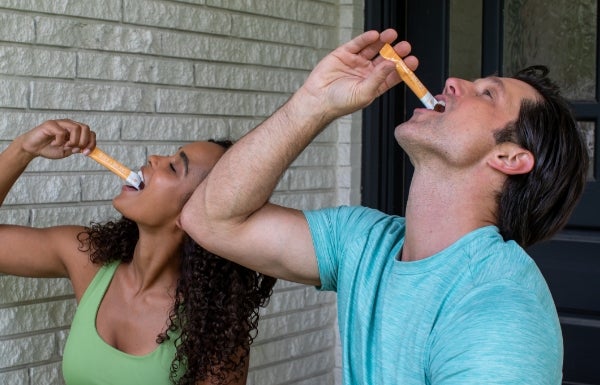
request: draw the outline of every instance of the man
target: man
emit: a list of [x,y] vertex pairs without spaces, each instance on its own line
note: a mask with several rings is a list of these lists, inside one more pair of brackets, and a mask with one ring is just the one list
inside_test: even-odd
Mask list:
[[[396,40],[396,31],[366,32],[333,52],[319,63],[301,88],[271,117],[243,138],[224,155],[184,208],[182,226],[194,239],[209,250],[265,274],[338,291],[338,314],[343,351],[344,384],[560,384],[562,375],[562,338],[556,310],[543,276],[521,247],[552,236],[567,220],[584,186],[587,164],[586,151],[569,109],[537,67],[512,78],[488,77],[472,82],[450,78],[438,99],[446,103],[445,113],[416,108],[411,119],[396,128],[394,137],[410,157],[415,169],[404,219],[361,207],[345,207],[303,212],[271,204],[268,199],[285,169],[322,129],[334,119],[365,106],[400,81],[391,63],[376,55],[384,43]],[[394,48],[403,57],[411,50],[404,41]],[[417,68],[416,57],[404,58],[411,69]]]

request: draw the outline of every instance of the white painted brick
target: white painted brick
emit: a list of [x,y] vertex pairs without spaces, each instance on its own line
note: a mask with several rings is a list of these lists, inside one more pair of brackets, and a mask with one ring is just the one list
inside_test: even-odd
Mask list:
[[0,277],[0,293],[3,293],[0,297],[0,305],[4,305],[24,301],[40,300],[46,298],[72,295],[72,287],[69,280],[65,279],[39,279],[25,278],[5,275]]
[[271,316],[261,314],[261,318],[259,324],[257,344],[258,345],[265,340],[269,341],[275,338],[279,338],[286,335],[299,333],[303,330],[312,330],[320,328],[324,328],[334,325],[336,318],[336,313],[335,306],[326,306],[318,308],[305,309],[295,312],[288,312]]
[[231,137],[237,140],[264,121],[264,118],[260,119],[246,118],[237,118],[233,119],[229,119],[228,124],[230,128]]
[[311,356],[298,358],[294,360],[282,362],[282,363],[250,371],[248,377],[248,385],[272,385],[289,382],[298,379],[304,379],[312,375],[320,375],[324,372],[332,369],[334,364],[333,355],[328,350]]
[[324,329],[315,331],[308,332],[268,343],[255,346],[250,357],[250,366],[263,366],[268,365],[274,362],[285,360],[292,360],[296,358],[313,354],[328,349],[333,349],[335,345],[335,337],[331,329]]
[[26,47],[4,46],[0,46],[0,72],[4,74],[26,76],[66,78],[75,78],[76,55],[72,52]]
[[102,50],[107,51],[158,54],[160,47],[160,33],[144,27],[136,27],[87,21],[80,19],[67,19],[42,16],[37,16],[37,40],[40,44]]
[[[4,372],[0,372],[0,383],[6,385],[30,385],[28,370],[24,369],[15,370]],[[0,344],[1,345],[7,342],[0,343]]]
[[351,157],[352,145],[345,143],[340,143],[337,147],[337,165],[340,166],[349,166],[351,161]]
[[192,113],[222,115],[231,116],[267,116],[276,110],[279,106],[285,102],[286,98],[282,96],[271,94],[257,94],[234,92],[212,91],[195,91],[168,89],[158,89],[158,96],[157,111],[161,113],[171,113],[188,114]]
[[[302,83],[319,59],[342,41],[360,33],[364,1],[345,0],[109,0],[86,1],[0,0],[0,71],[5,91],[0,91],[0,151],[15,137],[49,119],[68,118],[88,124],[97,134],[98,146],[132,169],[138,167],[151,154],[170,154],[187,142],[212,138],[240,138],[278,108]],[[250,384],[275,385],[340,384],[339,338],[337,334],[335,293],[321,293],[312,287],[280,281],[268,309],[262,309],[256,346],[264,352],[252,358]],[[46,281],[0,276],[0,293],[8,292],[2,285],[18,288],[8,295],[0,294],[0,350],[11,344],[17,358],[28,364],[0,369],[0,383],[26,385],[64,385],[60,372],[60,360],[75,305],[68,280],[58,280],[54,288]],[[104,222],[121,216],[110,204],[123,182],[92,160],[77,155],[59,161],[37,158],[31,163],[0,210],[2,222],[42,227],[70,223],[88,225],[90,221]],[[279,181],[273,202],[301,209],[315,209],[360,197],[361,114],[346,116],[322,132]],[[23,339],[35,339],[52,334],[54,342],[42,358],[31,358]],[[66,296],[69,300],[52,300]]]
[[28,108],[27,102],[28,86],[27,82],[21,80],[7,79],[0,79],[0,107],[19,108]]
[[326,385],[341,384],[341,382],[336,382],[334,373],[327,373],[322,375],[290,383],[290,385],[316,385],[314,384],[322,385]]
[[306,306],[318,306],[331,305],[335,304],[336,300],[336,295],[334,292],[326,291],[319,291],[312,287],[305,287],[305,302]]
[[76,304],[74,299],[69,300],[60,300],[48,302],[25,305],[0,309],[0,335],[11,334],[17,334],[54,328],[65,327],[69,326],[75,311]]
[[71,206],[63,207],[41,208],[31,210],[32,224],[33,227],[45,227],[61,225],[74,225],[89,226],[91,222],[103,222],[117,218],[121,216],[108,202],[102,206],[96,198],[94,206]]
[[77,176],[34,176],[24,175],[15,184],[5,200],[5,204],[35,204],[79,201],[81,194],[81,187]]
[[154,108],[154,99],[153,92],[149,89],[140,87],[113,85],[106,85],[91,83],[40,82],[33,82],[31,94],[31,108],[42,109],[83,110],[108,111],[121,111],[152,112]]
[[59,357],[63,357],[64,353],[64,349],[69,335],[69,329],[64,329],[66,330],[60,330],[55,333],[57,342]]
[[38,0],[29,0],[25,1],[19,0],[2,0],[2,7],[15,9],[45,13],[51,13],[59,15],[63,15],[78,16],[98,19],[119,20],[121,16],[120,0],[96,0],[92,2],[85,0],[54,1]]
[[290,174],[291,184],[290,188],[294,190],[300,190],[321,189],[334,188],[336,179],[334,168],[298,168],[290,170]]
[[275,189],[275,193],[279,192],[288,191],[290,190],[289,186],[290,184],[289,180],[289,176],[286,172],[280,179],[277,184]]
[[231,13],[226,11],[196,6],[190,4],[174,3],[163,1],[154,1],[124,0],[124,21],[129,23],[145,25],[197,32],[204,32],[212,34],[226,35],[230,34],[232,21],[232,17]]
[[335,121],[332,125],[335,125],[338,133],[338,143],[350,143],[352,140],[352,121],[351,116],[348,115],[344,117]]
[[[352,197],[350,189],[338,188],[337,193],[335,206],[339,206],[346,205],[344,206],[352,205]],[[356,202],[356,204],[360,204],[360,202]]]
[[312,1],[300,1],[298,4],[298,20],[321,25],[325,25],[333,27],[338,25],[338,13],[339,11],[335,4],[326,4],[322,2]]
[[361,9],[352,5],[348,5],[344,6],[339,6],[339,25],[348,28],[359,29],[363,28],[363,13]]
[[165,156],[173,154],[178,151],[178,148],[182,145],[178,144],[160,143],[162,144],[157,144],[149,146],[148,149],[149,154]]
[[91,162],[89,162],[88,158],[79,153],[80,154],[74,154],[66,158],[60,159],[48,159],[41,157],[36,158],[31,161],[26,170],[27,173],[38,172],[46,173],[51,172],[74,171],[90,169]]
[[35,38],[35,25],[33,17],[14,13],[0,9],[0,35],[3,41],[7,41],[25,43],[33,42]]
[[205,140],[213,138],[219,139],[229,137],[229,130],[227,120],[219,118],[203,117],[171,116],[133,116],[124,121],[122,136],[123,140],[139,140],[168,141],[172,140],[188,142]]
[[336,147],[332,146],[315,145],[313,144],[306,148],[294,162],[293,161],[292,167],[309,166],[336,166],[336,157],[337,151]]
[[28,225],[29,223],[30,213],[30,209],[10,209],[2,208],[0,211],[0,218],[2,218],[2,224],[21,225]]
[[63,385],[64,383],[61,367],[61,362],[40,366],[36,366],[31,369],[31,374],[32,384],[49,385]]
[[362,30],[356,31],[354,29],[348,28],[340,28],[339,31],[338,35],[340,44],[351,40],[362,32]]
[[234,15],[232,35],[256,40],[267,41],[319,48],[328,48],[336,45],[330,38],[332,34],[325,32],[328,30],[317,25],[311,25],[283,20],[266,19],[267,17],[246,15]]
[[200,87],[230,89],[237,89],[291,93],[295,92],[302,84],[309,72],[305,71],[283,70],[254,66],[242,66],[234,64],[201,62],[195,65],[195,73],[196,85]]
[[305,285],[295,282],[289,281],[282,279],[278,279],[274,288],[275,291],[283,291],[289,289],[295,289]]
[[253,64],[278,67],[311,70],[321,56],[317,50],[307,47],[299,47],[280,44],[239,40],[210,36],[192,35],[188,33],[168,32],[161,32],[161,39],[162,44],[161,53],[168,56],[223,62]]
[[162,84],[187,85],[192,85],[194,72],[193,65],[189,62],[170,60],[160,60],[156,59],[130,55],[117,55],[104,53],[90,52],[82,52],[78,54],[78,71],[77,76],[80,78],[147,83]]
[[337,200],[334,192],[305,192],[303,193],[297,193],[275,194],[272,199],[273,203],[302,210],[311,209],[315,209],[333,206]]
[[89,175],[81,176],[82,184],[81,188],[82,194],[82,201],[89,202],[101,200],[102,201],[110,201],[120,193],[121,189],[125,182],[120,178],[114,174],[109,172],[105,172],[100,174]]
[[114,117],[89,113],[82,114],[78,112],[66,113],[62,113],[48,112],[44,113],[32,112],[19,112],[3,111],[0,115],[0,140],[12,140],[21,134],[39,125],[47,120],[68,118],[89,125],[92,130],[96,131],[98,140],[115,140],[119,138],[120,133],[121,117]]
[[302,309],[305,304],[305,299],[304,294],[302,289],[298,290],[295,290],[275,293],[271,296],[269,305],[267,309],[265,309],[265,314],[275,314],[280,312],[287,311]]
[[338,139],[338,135],[339,136],[337,127],[334,122],[334,124],[330,125],[319,134],[317,136],[313,141],[313,143],[337,143]]
[[55,339],[53,334],[43,334],[11,339],[9,344],[8,342],[0,343],[0,357],[3,357],[0,361],[0,369],[9,368],[13,366],[29,364],[35,362],[48,360],[52,357],[55,350]]
[[338,188],[347,189],[351,187],[352,183],[352,171],[351,167],[338,167],[336,170],[336,185]]
[[206,4],[211,6],[220,7],[232,10],[242,11],[248,13],[256,14],[294,20],[297,18],[297,1],[281,0],[205,0]]

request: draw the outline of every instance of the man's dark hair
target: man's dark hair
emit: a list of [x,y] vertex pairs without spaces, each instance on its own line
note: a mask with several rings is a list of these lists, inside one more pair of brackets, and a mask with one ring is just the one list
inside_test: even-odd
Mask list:
[[523,81],[531,86],[543,97],[539,101],[526,100],[522,102],[518,118],[494,135],[497,142],[514,142],[533,154],[535,161],[533,169],[528,174],[509,176],[498,198],[498,227],[505,240],[513,239],[522,246],[526,247],[551,237],[565,225],[583,192],[586,181],[589,160],[584,138],[578,129],[577,123],[567,102],[560,94],[558,87],[547,77],[548,69],[544,66],[532,66],[517,72],[512,78]]

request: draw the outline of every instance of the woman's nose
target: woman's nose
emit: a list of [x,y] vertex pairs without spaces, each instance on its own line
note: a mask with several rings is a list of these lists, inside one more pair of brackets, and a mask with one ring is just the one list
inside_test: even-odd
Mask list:
[[150,155],[148,158],[148,165],[150,165],[152,167],[156,166],[158,162],[159,158],[157,155]]

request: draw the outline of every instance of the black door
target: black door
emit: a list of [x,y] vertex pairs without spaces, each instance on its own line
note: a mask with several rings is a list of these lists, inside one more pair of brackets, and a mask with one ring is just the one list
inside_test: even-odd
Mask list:
[[[598,180],[598,150],[596,144],[600,120],[599,90],[600,78],[597,0],[402,0],[375,0],[366,2],[365,29],[397,28],[402,38],[411,42],[414,54],[419,57],[420,66],[416,74],[434,94],[440,91],[448,75],[466,78],[477,78],[495,73],[508,76],[518,69],[530,64],[546,64],[571,103],[588,143],[592,164],[585,194],[565,229],[551,240],[532,247],[528,250],[546,277],[558,309],[563,332],[565,350],[564,367],[564,384],[600,384],[600,184]],[[400,85],[365,110],[363,118],[363,204],[390,213],[403,215],[412,169],[407,159],[393,138],[393,128],[408,117],[420,102]]]

